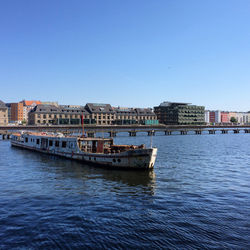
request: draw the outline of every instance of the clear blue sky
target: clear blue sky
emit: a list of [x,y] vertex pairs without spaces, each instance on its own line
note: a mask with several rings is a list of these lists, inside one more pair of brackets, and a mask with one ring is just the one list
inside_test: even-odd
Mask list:
[[166,100],[171,101],[189,102],[199,105],[203,105],[208,109],[216,109],[246,111],[250,110],[250,0],[244,0],[98,0],[7,0],[0,0],[0,99],[6,102],[34,99],[45,101],[57,101],[61,104],[84,104],[88,102],[110,103],[112,105],[146,107],[153,107]]

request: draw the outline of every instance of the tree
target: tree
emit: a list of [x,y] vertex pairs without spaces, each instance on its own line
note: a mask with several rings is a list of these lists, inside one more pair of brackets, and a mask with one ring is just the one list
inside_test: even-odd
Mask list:
[[231,117],[230,122],[234,123],[238,122],[237,121],[235,117]]

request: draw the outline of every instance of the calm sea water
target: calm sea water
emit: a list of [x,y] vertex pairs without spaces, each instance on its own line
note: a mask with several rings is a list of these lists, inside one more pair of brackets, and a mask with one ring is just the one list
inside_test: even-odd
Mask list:
[[[218,134],[214,135],[189,135],[155,136],[152,143],[158,147],[158,156],[154,171],[148,172],[141,172],[109,170],[87,166],[77,162],[33,152],[10,147],[10,141],[0,141],[0,249],[50,249],[55,248],[72,249],[83,248],[98,249],[102,248],[119,249],[159,249],[163,248],[174,249],[206,249],[210,248],[229,249],[250,249],[250,134]],[[149,145],[151,139],[147,136],[128,137],[121,135],[114,140],[118,143],[140,144],[145,143]]]

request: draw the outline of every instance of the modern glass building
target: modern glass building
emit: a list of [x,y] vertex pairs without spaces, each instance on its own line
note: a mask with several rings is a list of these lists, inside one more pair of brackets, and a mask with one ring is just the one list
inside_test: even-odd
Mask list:
[[192,105],[188,103],[170,102],[164,102],[159,105],[160,106],[154,107],[154,111],[157,116],[157,118],[159,122],[167,125],[201,125],[205,124],[205,108],[204,106],[200,106]]

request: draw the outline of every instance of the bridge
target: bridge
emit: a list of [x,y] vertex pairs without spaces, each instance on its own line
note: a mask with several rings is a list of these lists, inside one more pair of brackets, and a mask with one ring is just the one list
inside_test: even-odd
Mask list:
[[[203,125],[199,126],[195,125],[191,126],[177,125],[84,125],[84,130],[87,136],[91,137],[96,136],[97,133],[108,133],[110,137],[115,137],[119,133],[123,132],[127,132],[129,136],[135,136],[139,133],[145,133],[149,136],[153,136],[157,134],[166,135],[178,134],[182,135],[193,134],[199,135],[204,134],[213,134],[220,133],[224,134],[233,133],[237,134],[241,132],[246,133],[250,133],[250,125],[242,125],[210,126]],[[76,125],[55,125],[49,126],[45,125],[35,126],[26,126],[18,125],[16,126],[0,126],[0,138],[5,139],[9,139],[11,134],[18,131],[27,131],[50,132],[60,132],[66,135],[75,134],[79,135],[82,134],[82,126]]]

